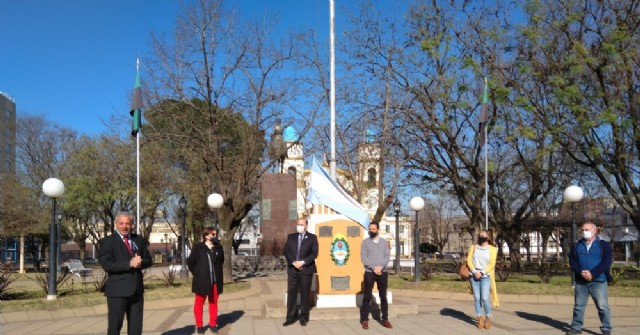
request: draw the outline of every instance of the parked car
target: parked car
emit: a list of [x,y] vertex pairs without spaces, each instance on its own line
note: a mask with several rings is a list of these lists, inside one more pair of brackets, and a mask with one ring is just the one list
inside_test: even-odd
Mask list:
[[551,255],[547,256],[547,257],[546,261],[549,262],[558,262],[558,258],[557,255],[553,254],[555,255]]
[[459,259],[461,258],[460,254],[456,253],[444,253],[444,259]]
[[459,259],[461,258],[460,254],[451,252],[443,252],[445,253],[436,252],[436,257],[439,259]]
[[91,257],[85,257],[84,262],[85,265],[94,265],[98,263],[96,259]]

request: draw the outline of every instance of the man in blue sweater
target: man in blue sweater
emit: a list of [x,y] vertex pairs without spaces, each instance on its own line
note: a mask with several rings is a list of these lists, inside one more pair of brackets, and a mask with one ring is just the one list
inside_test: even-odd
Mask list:
[[585,310],[589,295],[591,296],[598,311],[599,318],[601,322],[601,331],[603,335],[610,335],[612,330],[610,309],[608,301],[608,283],[610,276],[609,272],[612,262],[612,253],[610,245],[605,241],[600,239],[597,235],[597,227],[592,222],[587,222],[582,227],[582,238],[577,241],[573,246],[569,254],[569,258],[571,269],[574,272],[576,280],[575,291],[575,303],[573,313],[573,317],[570,330],[565,334],[570,335],[581,334],[584,321]]
[[380,299],[381,321],[384,328],[393,328],[388,319],[388,307],[387,296],[388,274],[386,268],[390,258],[389,246],[384,238],[379,237],[379,223],[374,221],[369,224],[369,237],[362,242],[361,253],[361,260],[364,266],[364,286],[363,299],[360,311],[360,321],[363,329],[369,329],[368,322],[373,285],[376,283],[378,290]]

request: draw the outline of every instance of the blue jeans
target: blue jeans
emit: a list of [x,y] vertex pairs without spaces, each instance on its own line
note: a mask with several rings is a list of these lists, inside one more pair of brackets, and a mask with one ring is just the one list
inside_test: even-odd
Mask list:
[[491,304],[489,298],[491,282],[489,275],[479,278],[481,279],[477,280],[472,275],[470,279],[472,289],[474,298],[476,316],[483,316],[483,306],[484,308],[484,312],[487,317],[491,317]]
[[608,300],[608,287],[607,282],[592,282],[594,281],[586,283],[576,283],[575,288],[575,302],[572,321],[571,328],[575,330],[581,330],[584,322],[585,309],[587,304],[589,295],[591,296],[598,311],[598,315],[601,322],[600,330],[605,331],[611,331],[611,315]]

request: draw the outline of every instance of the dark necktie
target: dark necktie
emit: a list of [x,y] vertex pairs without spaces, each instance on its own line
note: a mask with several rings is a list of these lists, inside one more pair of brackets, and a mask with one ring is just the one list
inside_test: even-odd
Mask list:
[[128,237],[124,236],[126,237],[123,237],[124,242],[130,254],[133,255],[133,253],[131,247],[129,243],[129,241]]
[[296,260],[299,260],[300,258],[300,249],[303,238],[303,234],[299,234],[298,239],[297,247]]

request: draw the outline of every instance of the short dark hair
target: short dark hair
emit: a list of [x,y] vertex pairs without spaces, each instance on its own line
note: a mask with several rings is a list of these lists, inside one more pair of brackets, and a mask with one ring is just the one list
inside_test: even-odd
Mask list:
[[206,236],[213,233],[214,232],[216,232],[216,236],[217,234],[216,229],[212,227],[205,227],[202,233],[202,237],[203,241],[206,241]]
[[379,222],[377,221],[373,221],[371,222],[370,222],[369,226],[374,225],[379,229]]

